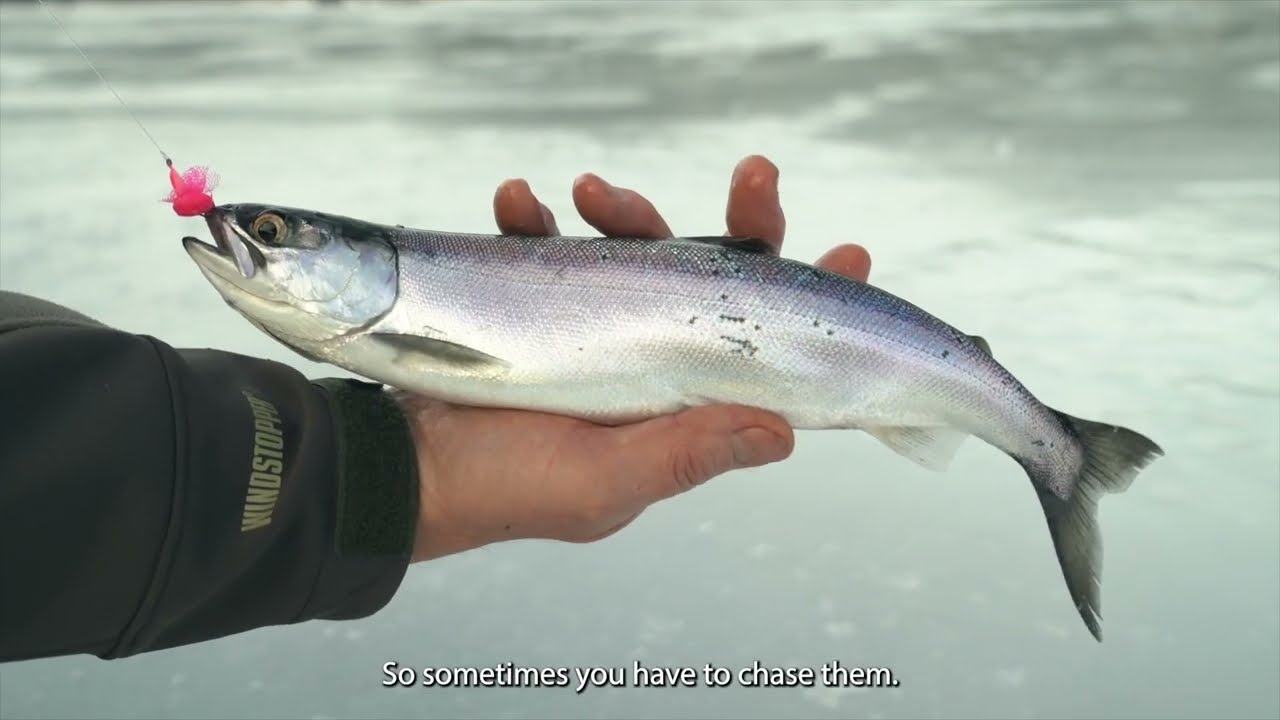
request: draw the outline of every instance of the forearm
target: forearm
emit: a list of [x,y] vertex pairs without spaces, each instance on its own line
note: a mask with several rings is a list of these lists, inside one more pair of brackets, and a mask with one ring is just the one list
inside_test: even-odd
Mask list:
[[361,617],[382,608],[397,588],[412,550],[418,503],[416,460],[406,422],[397,405],[379,387],[340,379],[312,382],[283,364],[209,350],[177,350],[157,340],[104,327],[60,308],[0,292],[0,393],[4,398],[0,446],[0,660],[75,653],[119,657],[307,619]]

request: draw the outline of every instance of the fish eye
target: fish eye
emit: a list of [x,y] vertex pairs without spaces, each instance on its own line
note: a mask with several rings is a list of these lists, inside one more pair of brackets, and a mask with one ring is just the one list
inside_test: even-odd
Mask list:
[[263,243],[272,244],[281,242],[287,234],[288,227],[283,218],[273,213],[264,213],[255,219],[250,229],[253,236]]

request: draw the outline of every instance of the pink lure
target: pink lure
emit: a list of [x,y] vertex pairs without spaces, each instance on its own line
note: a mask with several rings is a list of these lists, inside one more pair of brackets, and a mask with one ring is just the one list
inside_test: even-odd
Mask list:
[[192,167],[180,176],[170,159],[166,159],[172,191],[163,201],[172,204],[175,213],[180,216],[196,216],[205,214],[214,208],[215,204],[211,194],[218,181],[217,176],[210,173],[206,167],[198,166]]

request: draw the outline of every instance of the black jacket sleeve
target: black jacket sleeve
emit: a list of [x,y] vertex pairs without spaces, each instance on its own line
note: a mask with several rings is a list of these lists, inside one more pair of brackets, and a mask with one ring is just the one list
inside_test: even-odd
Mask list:
[[154,338],[110,328],[62,307],[22,295],[0,291],[0,661],[80,653],[111,659],[220,637],[269,625],[367,616],[384,607],[398,587],[409,561],[417,519],[418,489],[416,458],[408,426],[398,406],[379,386],[350,380],[310,381],[286,365],[214,350],[177,350]]

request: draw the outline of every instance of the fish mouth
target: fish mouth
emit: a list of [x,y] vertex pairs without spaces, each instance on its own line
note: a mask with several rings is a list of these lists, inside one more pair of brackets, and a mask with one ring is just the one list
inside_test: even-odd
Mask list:
[[260,253],[246,234],[235,222],[232,215],[216,207],[204,216],[216,245],[211,245],[193,237],[188,236],[183,238],[184,247],[198,264],[230,280],[221,270],[231,269],[228,265],[233,266],[244,279],[252,279],[263,259]]

